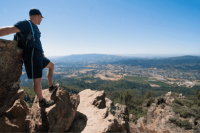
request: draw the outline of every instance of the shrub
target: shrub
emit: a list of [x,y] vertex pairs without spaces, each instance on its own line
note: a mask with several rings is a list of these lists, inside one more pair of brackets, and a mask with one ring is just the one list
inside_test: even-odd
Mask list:
[[200,133],[200,129],[196,126],[192,129],[194,129],[194,133]]
[[161,97],[158,97],[157,100],[157,105],[159,105],[163,103],[165,103],[165,98]]
[[185,105],[181,102],[182,101],[176,98],[175,99],[173,102],[174,103],[176,103],[180,105],[180,106],[184,106]]
[[185,130],[192,129],[192,124],[187,120],[183,120],[183,121],[176,118],[170,118],[169,120],[173,123],[180,127],[183,127]]
[[178,120],[175,118],[170,118],[169,120],[174,123],[175,122]]
[[148,98],[153,97],[152,93],[149,91],[145,94],[144,99],[150,99]]
[[147,107],[148,107],[152,106],[151,105],[155,100],[155,98],[154,97],[150,97],[150,98],[146,100],[147,104],[146,103]]
[[174,92],[173,93],[172,91],[171,96],[175,98],[175,97],[179,97],[179,94]]
[[138,117],[137,119],[135,116],[135,119],[134,117],[132,121],[136,124],[137,124]]
[[188,117],[192,116],[196,117],[196,115],[194,111],[189,108],[185,106],[180,106],[179,104],[175,103],[173,105],[173,110],[177,115],[179,113],[181,117],[187,118]]
[[181,117],[182,117],[186,118],[192,116],[196,117],[196,114],[191,110],[183,108],[179,108],[181,109],[176,109],[172,110],[177,114],[179,113]]
[[188,100],[184,100],[182,101],[184,105],[190,108],[194,105],[194,102]]
[[173,109],[177,109],[178,107],[178,109],[182,107],[178,104],[177,103],[173,103],[173,107],[172,105]]
[[143,111],[137,114],[138,119],[139,118],[144,116],[148,116],[147,115],[148,110],[144,110],[146,111]]
[[185,130],[190,129],[192,129],[192,125],[188,120],[184,120],[181,122],[181,126],[184,127]]

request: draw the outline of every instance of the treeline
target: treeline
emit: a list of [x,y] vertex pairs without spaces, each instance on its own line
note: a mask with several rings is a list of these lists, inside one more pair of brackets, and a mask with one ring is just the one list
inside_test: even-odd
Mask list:
[[[54,81],[54,84],[59,83],[61,87],[62,87],[69,92],[75,93],[77,94],[81,91],[86,89],[97,90],[99,91],[104,90],[108,98],[115,102],[120,95],[126,91],[128,90],[131,94],[134,94],[134,97],[138,96],[138,99],[141,99],[145,94],[149,92],[155,97],[160,96],[163,94],[165,94],[170,91],[178,93],[182,93],[185,96],[190,96],[195,95],[193,90],[197,90],[200,91],[200,86],[195,86],[191,88],[189,88],[182,86],[174,86],[166,87],[168,86],[156,87],[151,87],[150,85],[146,84],[136,83],[129,81],[124,80],[116,81],[112,81],[102,80],[99,78],[87,77],[83,77],[85,78],[71,78],[59,79]],[[30,89],[25,88],[25,91],[27,91],[29,96],[27,96],[25,100],[31,103],[32,103],[33,99],[33,96],[35,96],[35,94],[32,88],[33,84],[32,82],[28,82],[22,85],[23,86],[27,87]],[[47,80],[43,80],[42,83],[42,88],[47,90],[48,86],[49,88]]]
[[173,57],[169,58],[155,59],[129,59],[117,61],[110,63],[111,64],[126,65],[135,66],[139,66],[147,68],[155,67],[158,68],[166,69],[171,68],[185,70],[200,70],[200,57],[196,56],[184,56],[180,57]]
[[[150,91],[153,95],[154,96],[159,96],[163,94],[165,94],[170,91],[178,93],[182,93],[184,95],[194,95],[194,90],[198,89],[200,92],[200,86],[193,86],[192,88],[188,88],[184,86],[170,86],[152,87],[147,84],[137,83],[125,80],[113,81],[102,80],[99,78],[88,77],[84,77],[82,78],[69,78],[54,80],[54,84],[59,83],[61,87],[62,87],[71,92],[76,93],[77,93],[85,89],[98,90],[100,91],[103,90],[106,92],[115,92],[128,90],[132,90],[137,91],[137,92],[139,95],[143,95],[147,92]],[[49,87],[48,84],[47,80],[43,80],[42,83],[42,88],[45,89]],[[27,87],[32,88],[33,83],[32,82],[28,82],[24,84],[21,85]]]

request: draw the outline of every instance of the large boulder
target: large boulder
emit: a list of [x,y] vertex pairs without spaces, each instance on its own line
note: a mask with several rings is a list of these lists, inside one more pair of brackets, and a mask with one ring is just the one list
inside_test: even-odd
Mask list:
[[25,128],[26,124],[26,118],[29,113],[29,108],[25,101],[21,100],[23,99],[24,92],[23,90],[19,90],[17,94],[13,97],[17,98],[18,96],[18,99],[13,101],[15,102],[14,103],[11,108],[8,109],[5,113],[0,116],[0,131],[3,132],[23,132]]
[[29,127],[30,125],[30,132],[63,132],[69,129],[69,128],[74,120],[76,114],[77,108],[80,102],[80,98],[79,95],[70,93],[65,90],[61,87],[58,87],[57,92],[56,90],[53,94],[48,92],[50,91],[48,89],[42,90],[42,93],[43,97],[49,100],[51,99],[55,101],[55,104],[47,108],[40,108],[39,105],[39,98],[36,96],[31,109],[31,121]]
[[[14,103],[13,96],[17,93],[20,88],[20,80],[19,80],[22,73],[22,65],[23,67],[22,58],[22,54],[23,50],[22,50],[17,47],[17,43],[16,41],[12,41],[0,39],[0,102],[0,115],[1,115],[7,111],[12,105]],[[9,106],[8,108],[8,104],[11,104]],[[11,103],[12,100],[12,104],[9,103]]]
[[97,133],[108,132],[129,132],[128,125],[128,116],[129,116],[128,112],[127,107],[119,104],[114,105],[110,99],[106,98],[105,99],[105,95],[104,91],[93,91],[89,89],[87,89],[80,92],[79,91],[80,98],[80,102],[75,119],[70,128],[67,132],[80,132],[84,133],[93,132]]
[[25,94],[24,90],[19,90],[20,88],[20,77],[22,73],[22,65],[23,67],[22,56],[23,50],[17,47],[17,45],[18,45],[16,41],[12,41],[1,39],[0,40],[0,91],[0,131],[3,132],[23,132],[26,124],[26,118],[29,112],[29,108],[25,101],[23,101]]

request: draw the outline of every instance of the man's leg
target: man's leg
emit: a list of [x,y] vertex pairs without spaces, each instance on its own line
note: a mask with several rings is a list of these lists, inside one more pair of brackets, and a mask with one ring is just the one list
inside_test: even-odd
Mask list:
[[40,78],[33,79],[34,81],[34,90],[40,101],[43,99],[42,93],[42,89],[41,84],[42,77]]
[[52,100],[48,100],[44,99],[42,95],[42,91],[41,82],[42,78],[38,78],[34,79],[34,90],[39,99],[39,106],[41,107],[45,107],[45,108],[50,106],[54,104],[54,101]]
[[50,88],[53,84],[53,73],[54,67],[54,63],[50,61],[49,64],[44,68],[49,68],[49,71],[48,69],[47,75],[49,86]]

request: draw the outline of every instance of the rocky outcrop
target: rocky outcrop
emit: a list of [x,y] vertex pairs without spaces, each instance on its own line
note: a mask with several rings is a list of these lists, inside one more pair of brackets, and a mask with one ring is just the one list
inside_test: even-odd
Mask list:
[[[26,118],[29,113],[29,108],[25,101],[23,101],[24,95],[25,97],[25,92],[23,90],[19,90],[18,93],[16,93],[11,101],[14,101],[13,105],[8,110],[7,109],[5,113],[0,116],[0,131],[3,132],[23,132],[25,128],[26,124]],[[9,104],[11,104],[10,102]],[[14,99],[16,100],[13,100]]]
[[[13,97],[17,92],[20,88],[20,80],[19,80],[22,73],[22,53],[23,51],[17,47],[17,43],[15,41],[11,41],[0,39],[0,80],[1,80],[0,85],[0,115],[6,112],[6,110],[10,108],[11,107],[13,103],[12,99]],[[10,107],[8,107],[8,104],[10,104],[10,105]],[[11,105],[10,103],[11,103],[12,100],[12,103]]]
[[39,105],[39,100],[37,96],[36,96],[31,109],[31,115],[30,132],[63,132],[69,129],[69,128],[74,120],[76,113],[77,108],[80,102],[80,98],[79,95],[70,93],[60,87],[58,87],[57,92],[56,90],[53,94],[49,93],[49,91],[48,89],[42,90],[43,97],[49,100],[50,99],[54,100],[55,104],[47,108],[40,108]]
[[0,91],[0,131],[3,132],[20,132],[24,131],[24,129],[26,122],[26,117],[29,112],[29,108],[25,101],[23,101],[25,94],[26,93],[22,90],[18,90],[20,89],[20,80],[19,80],[22,73],[22,54],[23,50],[19,49],[17,46],[17,42],[13,41],[6,40],[0,39]]
[[[146,109],[146,108],[148,109],[147,116],[141,118],[137,120],[137,124],[132,124],[131,129],[131,131],[136,132],[145,132],[143,131],[150,132],[156,132],[160,133],[165,132],[175,133],[179,132],[186,133],[190,133],[194,131],[190,129],[188,130],[186,130],[182,127],[180,127],[170,121],[171,118],[174,118],[182,120],[187,120],[184,118],[180,117],[180,114],[176,114],[173,110],[173,102],[175,98],[179,98],[175,96],[173,96],[170,92],[165,95],[158,97],[154,99],[151,98],[146,100],[143,104],[143,108]],[[192,118],[189,118],[190,123],[194,123],[194,118],[192,121]]]
[[70,128],[67,132],[80,132],[84,133],[93,132],[97,133],[108,132],[127,132],[129,131],[128,118],[129,114],[128,113],[127,107],[123,105],[117,104],[114,106],[112,102],[112,101],[107,98],[105,98],[105,94],[104,91],[93,91],[89,89],[85,89],[87,90],[82,91],[79,93],[80,97],[80,102],[75,119]]

